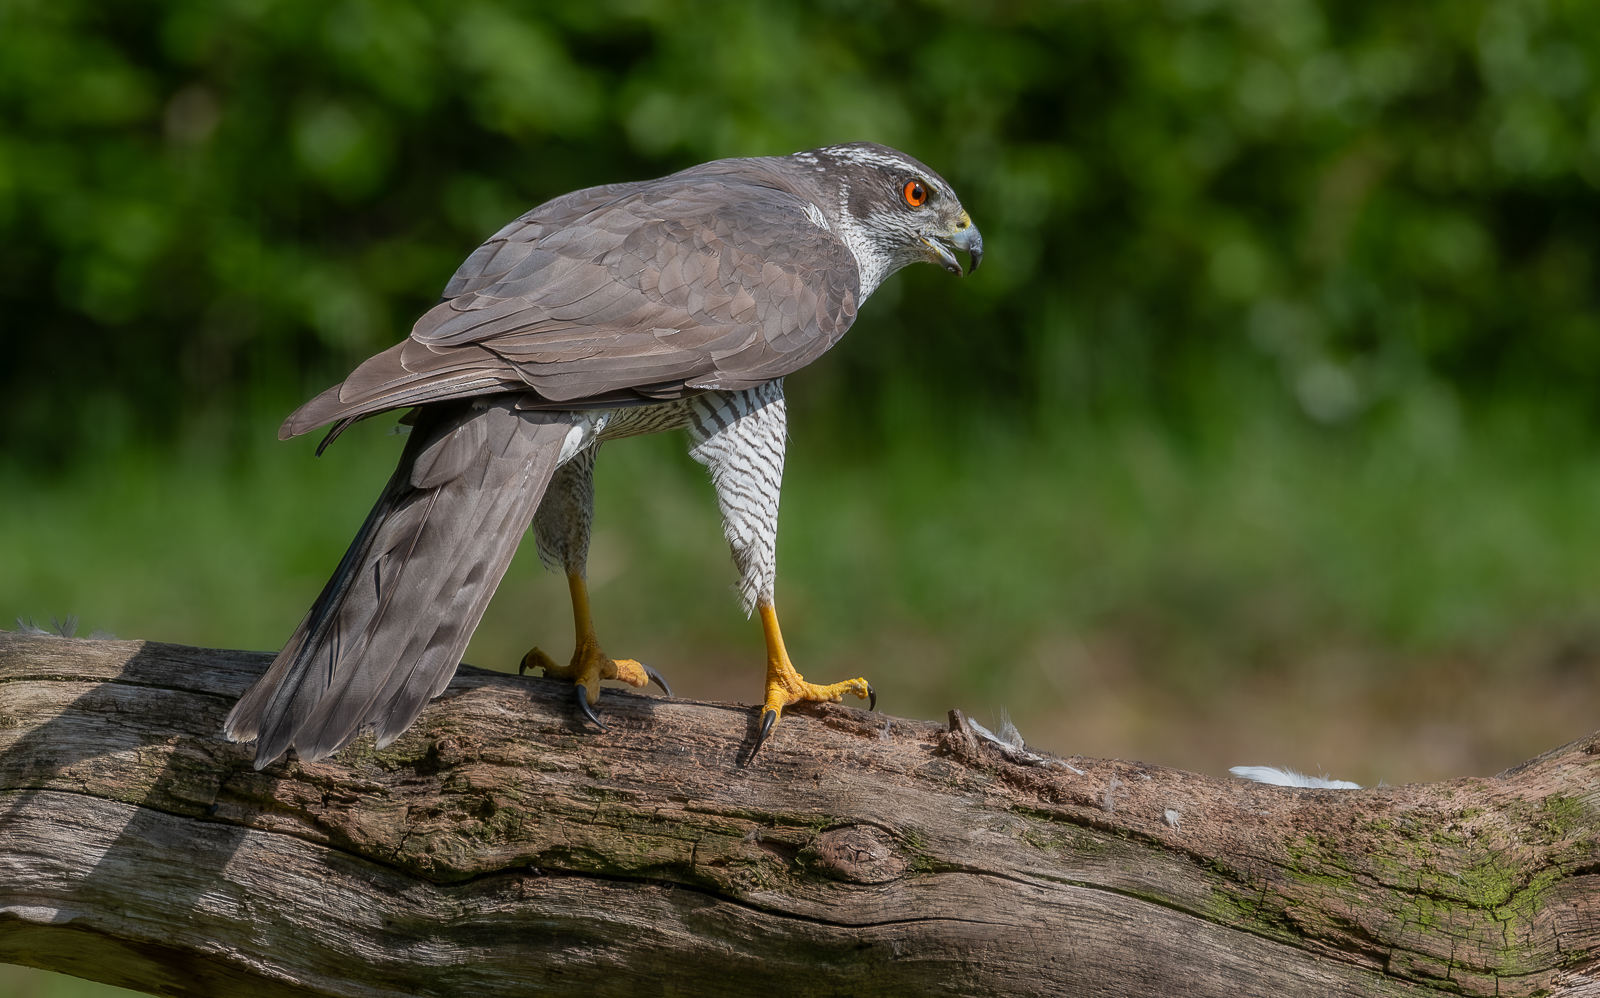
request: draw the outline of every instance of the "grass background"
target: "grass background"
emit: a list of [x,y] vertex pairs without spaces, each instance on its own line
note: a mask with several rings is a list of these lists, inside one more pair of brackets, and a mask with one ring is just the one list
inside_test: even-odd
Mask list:
[[[801,397],[794,416],[780,539],[780,611],[795,660],[819,682],[867,674],[890,713],[936,719],[953,706],[990,723],[1007,710],[1033,745],[1063,754],[1127,757],[1219,774],[1234,764],[1279,763],[1373,784],[1491,773],[1590,730],[1600,572],[1600,456],[1585,445],[1578,420],[1526,409],[1467,421],[1441,386],[1360,434],[1323,430],[1259,400],[1180,433],[1133,416],[1065,424],[1049,439],[1016,435],[1000,424],[910,417],[881,442],[853,451]],[[41,622],[72,613],[90,630],[201,645],[275,649],[299,620],[389,473],[401,443],[382,419],[360,425],[318,460],[311,439],[279,444],[263,416],[242,448],[211,446],[199,432],[173,450],[124,449],[108,462],[48,481],[17,475],[0,500],[0,609]],[[710,486],[675,434],[608,444],[600,462],[591,584],[602,640],[614,653],[649,660],[686,696],[754,702],[761,682],[760,628],[738,613]],[[572,634],[564,584],[526,547],[515,560],[465,658],[478,666],[511,669],[532,643],[564,657]]]

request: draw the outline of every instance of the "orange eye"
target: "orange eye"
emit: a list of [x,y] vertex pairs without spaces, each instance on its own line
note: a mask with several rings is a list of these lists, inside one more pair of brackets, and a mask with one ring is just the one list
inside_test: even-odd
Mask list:
[[913,207],[920,207],[927,201],[927,191],[921,182],[913,180],[907,182],[903,189],[903,195],[906,202]]

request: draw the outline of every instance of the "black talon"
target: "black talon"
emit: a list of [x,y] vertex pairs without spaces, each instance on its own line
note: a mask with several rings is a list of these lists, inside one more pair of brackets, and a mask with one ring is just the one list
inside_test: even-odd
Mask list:
[[640,662],[640,665],[653,682],[661,688],[668,697],[673,696],[671,689],[661,674],[651,667]]
[[876,704],[876,693],[874,688],[869,683],[868,687],[869,701],[869,711],[875,710]]
[[581,684],[576,684],[575,687],[578,705],[587,718],[604,732],[609,732],[609,728],[599,718],[588,701],[586,687]]
[[764,713],[758,738],[755,746],[751,752],[750,759],[753,759],[764,743],[775,723],[778,718],[777,711],[769,709]]

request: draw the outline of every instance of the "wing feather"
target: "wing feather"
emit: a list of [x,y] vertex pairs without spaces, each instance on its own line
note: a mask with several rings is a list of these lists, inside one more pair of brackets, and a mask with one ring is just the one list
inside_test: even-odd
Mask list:
[[810,221],[806,198],[783,188],[784,176],[759,161],[740,161],[639,184],[616,185],[577,192],[540,207],[503,229],[471,255],[446,287],[446,299],[419,318],[408,340],[362,364],[331,398],[326,392],[289,417],[282,434],[297,434],[336,420],[353,420],[378,411],[481,392],[527,388],[550,405],[578,405],[653,385],[628,399],[679,397],[712,387],[747,387],[786,375],[813,360],[840,338],[853,322],[860,283],[854,258],[839,237]]

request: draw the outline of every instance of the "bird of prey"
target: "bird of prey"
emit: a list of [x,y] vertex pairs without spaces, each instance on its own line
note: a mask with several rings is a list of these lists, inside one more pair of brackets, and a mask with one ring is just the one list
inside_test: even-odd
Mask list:
[[915,261],[931,261],[960,276],[959,249],[981,263],[982,238],[950,186],[921,162],[882,145],[854,142],[781,157],[719,160],[651,181],[600,186],[558,197],[517,218],[473,252],[406,338],[291,414],[279,432],[283,440],[332,423],[323,447],[355,421],[398,408],[411,428],[399,465],[326,586],[266,673],[244,694],[224,723],[229,740],[256,743],[255,767],[261,769],[293,747],[306,762],[325,758],[370,726],[381,748],[399,736],[448,682],[529,524],[545,565],[566,572],[574,611],[577,649],[564,666],[535,648],[522,661],[575,684],[575,700],[592,722],[602,678],[643,686],[660,676],[638,662],[607,657],[594,633],[584,578],[593,507],[593,466],[601,442],[683,427],[692,457],[710,470],[746,611],[758,612],[767,644],[767,677],[760,740],[790,704],[876,695],[863,677],[823,686],[804,681],[785,651],[775,606],[775,543],[786,426],[783,379],[821,355],[848,331],[859,308],[889,274]]

